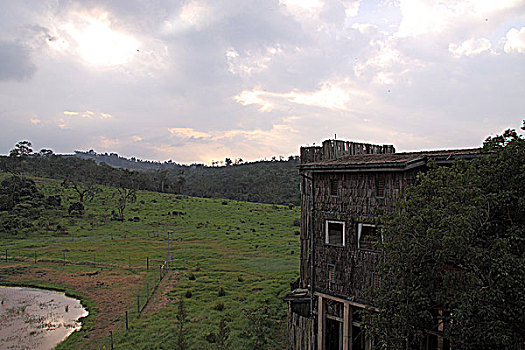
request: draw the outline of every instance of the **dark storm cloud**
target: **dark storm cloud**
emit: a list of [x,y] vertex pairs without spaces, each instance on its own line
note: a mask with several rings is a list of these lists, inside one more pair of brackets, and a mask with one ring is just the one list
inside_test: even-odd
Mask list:
[[31,60],[30,53],[26,47],[14,42],[0,41],[0,80],[5,81],[13,80],[17,81],[21,81],[30,79],[36,71],[36,67]]

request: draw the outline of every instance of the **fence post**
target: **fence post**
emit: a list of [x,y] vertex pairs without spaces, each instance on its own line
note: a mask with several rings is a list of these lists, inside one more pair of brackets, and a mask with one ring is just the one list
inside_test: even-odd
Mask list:
[[112,331],[110,331],[110,349],[113,350],[113,338]]
[[[162,266],[159,266],[159,283],[162,279]],[[7,252],[6,254],[6,262],[7,260]]]
[[149,256],[148,255],[146,260],[147,262],[147,270],[149,270]]
[[126,326],[126,330],[127,330],[129,329],[128,324],[128,311],[126,310],[125,314]]

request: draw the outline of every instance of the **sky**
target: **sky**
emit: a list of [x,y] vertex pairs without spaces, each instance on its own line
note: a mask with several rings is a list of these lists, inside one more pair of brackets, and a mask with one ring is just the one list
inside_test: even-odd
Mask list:
[[508,128],[519,129],[525,116],[525,0],[378,0],[114,0],[110,1],[90,0],[0,0],[0,154],[7,154],[19,140],[31,140],[35,151],[45,148],[64,154],[77,150],[116,153],[122,156],[190,164],[241,158],[245,161],[298,154],[300,146],[318,144],[329,138],[393,145],[400,151],[479,147],[487,136],[497,134]]

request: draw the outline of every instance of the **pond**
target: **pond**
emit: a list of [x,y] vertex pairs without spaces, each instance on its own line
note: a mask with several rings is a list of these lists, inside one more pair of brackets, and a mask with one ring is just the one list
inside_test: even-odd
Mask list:
[[52,349],[67,338],[72,333],[82,327],[79,318],[89,315],[77,299],[68,297],[62,292],[53,291],[34,288],[16,287],[6,287],[0,286],[0,343],[2,349],[31,349],[42,350]]

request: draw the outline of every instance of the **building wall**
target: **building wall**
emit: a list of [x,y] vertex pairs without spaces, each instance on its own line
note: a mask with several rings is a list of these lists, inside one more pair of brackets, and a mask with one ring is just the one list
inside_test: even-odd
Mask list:
[[[371,286],[376,266],[379,261],[380,255],[376,252],[364,249],[358,249],[357,244],[358,223],[376,224],[378,216],[381,212],[389,212],[394,209],[394,205],[405,187],[413,182],[416,174],[415,170],[403,172],[381,172],[339,173],[331,172],[310,174],[314,180],[314,259],[315,289],[320,291],[348,297],[365,299],[365,290]],[[305,289],[310,283],[310,215],[311,211],[310,190],[311,181],[303,178],[301,237],[301,286]],[[325,243],[325,230],[326,220],[340,221],[345,223],[345,246],[340,246],[329,245]],[[382,179],[384,183],[384,194],[381,198],[376,196],[377,179]],[[335,282],[330,282],[328,271],[328,264],[335,266]],[[337,195],[332,195],[330,186],[334,181],[338,181],[338,188]]]

